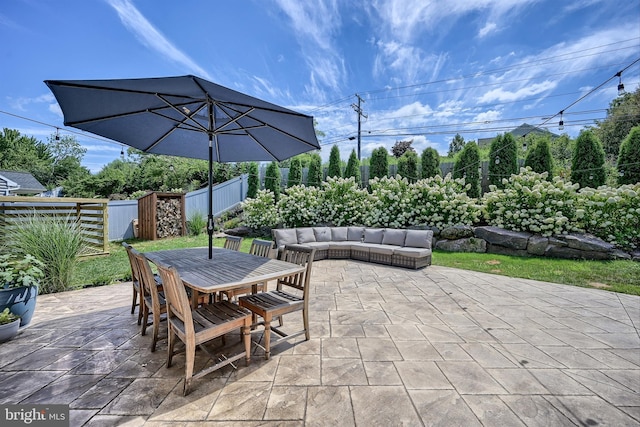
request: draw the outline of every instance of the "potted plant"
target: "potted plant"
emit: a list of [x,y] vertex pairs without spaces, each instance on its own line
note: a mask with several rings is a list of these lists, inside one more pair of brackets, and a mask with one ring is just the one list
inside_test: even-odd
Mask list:
[[0,257],[0,312],[8,308],[11,313],[20,318],[20,326],[25,326],[29,324],[33,315],[35,308],[39,282],[44,276],[43,268],[44,264],[31,255],[20,256],[13,254],[2,254]]
[[0,314],[0,343],[7,341],[13,338],[18,333],[20,325],[20,318],[12,313],[10,311],[7,307]]

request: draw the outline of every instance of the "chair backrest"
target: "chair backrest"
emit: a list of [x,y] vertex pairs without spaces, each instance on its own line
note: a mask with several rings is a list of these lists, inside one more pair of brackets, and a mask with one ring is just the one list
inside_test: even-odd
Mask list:
[[224,244],[224,248],[232,250],[237,251],[240,249],[241,241],[242,243],[242,238],[237,236],[226,236],[226,238]]
[[158,271],[163,282],[164,291],[167,302],[167,311],[169,319],[174,316],[183,322],[186,333],[194,333],[193,320],[189,298],[184,285],[177,270],[173,267],[165,267],[158,265]]
[[139,275],[140,277],[138,266],[136,261],[135,256],[138,252],[129,244],[125,242],[122,242],[122,246],[126,249],[130,264],[132,277],[132,281],[137,284],[139,284]]
[[162,311],[162,304],[152,269],[146,257],[142,254],[136,251],[133,254],[136,260],[139,274],[140,284],[140,288],[143,296],[150,296],[152,303],[152,311],[159,313]]
[[264,257],[270,258],[273,243],[272,241],[257,239],[253,239],[249,252],[249,254]]
[[307,298],[308,292],[308,288],[313,260],[315,253],[315,249],[299,245],[285,245],[285,246],[280,258],[281,260],[301,265],[306,267],[304,271],[300,273],[280,279],[277,281],[277,289],[281,290],[283,285],[295,288],[299,290],[303,291],[305,301]]

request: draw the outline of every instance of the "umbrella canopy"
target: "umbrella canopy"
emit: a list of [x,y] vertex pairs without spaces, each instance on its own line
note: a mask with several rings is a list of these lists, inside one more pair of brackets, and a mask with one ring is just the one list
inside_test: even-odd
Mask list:
[[174,77],[103,80],[49,80],[45,82],[56,98],[64,114],[64,124],[108,138],[149,153],[209,160],[209,245],[211,249],[213,232],[212,199],[212,162],[279,161],[311,150],[320,148],[314,131],[313,118],[230,89],[191,75]]

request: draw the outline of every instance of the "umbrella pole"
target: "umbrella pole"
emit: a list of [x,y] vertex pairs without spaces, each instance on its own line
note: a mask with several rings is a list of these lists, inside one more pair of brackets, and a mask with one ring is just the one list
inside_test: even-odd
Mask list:
[[209,143],[208,152],[209,160],[208,183],[208,221],[207,225],[208,237],[208,255],[209,259],[212,259],[213,236],[214,230],[213,207],[213,193],[212,189],[213,185],[213,160],[212,139],[213,137],[210,133],[209,138]]

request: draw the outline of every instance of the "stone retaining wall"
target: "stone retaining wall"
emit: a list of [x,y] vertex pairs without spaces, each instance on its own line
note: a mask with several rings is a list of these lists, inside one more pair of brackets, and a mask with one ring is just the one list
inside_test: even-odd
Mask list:
[[477,227],[465,226],[455,226],[440,230],[435,227],[420,227],[433,230],[434,234],[433,248],[444,251],[490,253],[520,256],[541,256],[559,258],[600,260],[623,259],[640,261],[640,251],[627,252],[594,236],[581,234],[572,234],[550,237],[546,237],[526,232],[511,231],[491,226],[481,226]]

